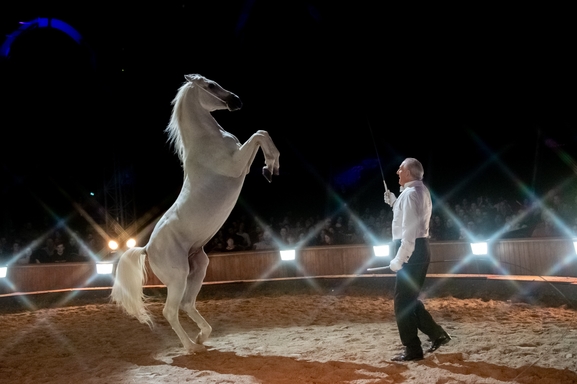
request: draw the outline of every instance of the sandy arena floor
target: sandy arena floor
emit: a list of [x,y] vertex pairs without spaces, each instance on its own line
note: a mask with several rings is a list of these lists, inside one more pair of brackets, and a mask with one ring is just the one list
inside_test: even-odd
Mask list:
[[[44,383],[76,384],[85,383],[345,383],[526,383],[553,384],[577,382],[577,312],[567,306],[551,307],[515,302],[448,297],[424,299],[425,305],[437,320],[454,337],[451,342],[418,362],[394,363],[389,359],[402,349],[394,320],[392,299],[376,295],[360,295],[271,292],[265,295],[238,294],[234,296],[214,294],[199,301],[197,307],[213,327],[213,333],[206,344],[207,352],[186,356],[176,335],[162,316],[163,296],[155,296],[148,305],[157,323],[152,330],[126,315],[104,299],[88,304],[29,310],[5,311],[0,317],[0,380],[3,384]],[[182,322],[192,336],[199,330],[183,315]],[[425,348],[429,343],[422,337]]]

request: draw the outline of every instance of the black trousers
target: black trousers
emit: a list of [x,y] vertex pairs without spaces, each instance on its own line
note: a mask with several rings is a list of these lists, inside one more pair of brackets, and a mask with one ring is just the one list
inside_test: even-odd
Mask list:
[[[433,340],[441,336],[444,331],[441,326],[436,323],[419,298],[420,292],[425,280],[430,260],[430,250],[428,238],[416,238],[415,249],[408,262],[404,264],[402,269],[396,272],[396,277],[394,297],[394,310],[401,341],[408,351],[422,351],[421,342],[418,336],[419,330]],[[391,254],[395,255],[402,242],[399,240],[395,240],[394,245],[395,251]]]

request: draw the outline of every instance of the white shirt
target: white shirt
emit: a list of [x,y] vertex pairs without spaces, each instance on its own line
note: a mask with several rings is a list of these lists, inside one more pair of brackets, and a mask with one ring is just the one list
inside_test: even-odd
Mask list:
[[401,239],[401,245],[397,252],[396,257],[406,263],[409,259],[413,252],[415,247],[415,242],[417,238],[427,238],[429,235],[429,223],[432,211],[432,203],[429,191],[422,181],[417,180],[405,183],[401,193],[394,203],[393,208],[392,234],[393,240]]

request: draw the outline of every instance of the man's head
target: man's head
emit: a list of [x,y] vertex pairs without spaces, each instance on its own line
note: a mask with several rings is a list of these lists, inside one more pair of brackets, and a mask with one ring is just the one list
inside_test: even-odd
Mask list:
[[423,179],[424,171],[422,164],[418,160],[414,158],[406,158],[401,164],[398,169],[397,174],[399,177],[399,183],[402,187],[408,182]]
[[60,255],[62,255],[64,251],[65,247],[64,243],[61,243],[61,242],[57,244],[55,248],[57,253]]

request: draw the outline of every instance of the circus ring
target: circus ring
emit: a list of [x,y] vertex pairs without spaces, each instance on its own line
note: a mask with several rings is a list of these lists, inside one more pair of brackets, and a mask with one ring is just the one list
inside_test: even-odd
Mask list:
[[[210,255],[210,263],[197,307],[214,328],[205,353],[190,356],[184,354],[175,335],[162,317],[164,286],[150,273],[145,290],[150,297],[150,308],[157,324],[152,330],[125,315],[107,301],[113,277],[97,275],[95,263],[79,263],[11,267],[5,279],[0,280],[1,329],[0,376],[5,383],[72,382],[102,383],[106,382],[291,383],[457,383],[564,383],[577,382],[577,314],[573,304],[577,298],[577,260],[572,242],[566,239],[502,240],[492,244],[489,258],[472,257],[468,242],[432,243],[432,262],[424,291],[424,302],[433,315],[453,336],[453,341],[421,361],[401,364],[388,361],[401,348],[392,311],[393,273],[367,273],[367,268],[388,265],[388,260],[375,257],[371,248],[364,246],[313,247],[299,250],[295,261],[281,261],[277,251],[245,252]],[[183,319],[191,336],[197,331],[190,321]]]

